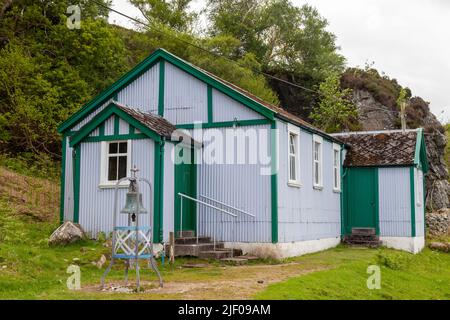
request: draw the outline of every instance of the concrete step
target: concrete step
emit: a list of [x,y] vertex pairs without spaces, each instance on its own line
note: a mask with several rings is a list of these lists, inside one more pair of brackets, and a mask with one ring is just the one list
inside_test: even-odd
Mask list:
[[190,237],[194,237],[195,235],[195,231],[191,230],[184,230],[182,231],[177,231],[175,235],[176,238]]
[[217,250],[201,251],[198,256],[199,258],[204,259],[218,259],[231,258],[232,254],[232,250],[228,250],[224,249],[226,250]]
[[[174,253],[176,257],[179,256],[199,256],[200,252],[214,250],[214,244],[212,243],[202,243],[196,244],[175,244]],[[223,242],[217,242],[215,247],[216,249],[220,249],[224,248],[224,246]],[[169,245],[166,245],[166,253],[168,254],[170,251]]]
[[[175,239],[175,244],[196,244],[197,242],[197,237],[181,237]],[[211,238],[209,237],[199,236],[198,239],[198,243],[209,243],[211,242]]]
[[376,235],[376,231],[375,228],[352,228],[352,235]]
[[234,257],[232,258],[223,258],[219,260],[228,263],[237,265],[241,265],[246,263],[250,260],[244,257]]
[[219,248],[215,249],[218,250],[226,250],[230,251],[233,250],[233,257],[240,256],[244,255],[243,254],[242,250],[240,249],[233,248],[235,249],[229,248],[225,248],[223,249]]

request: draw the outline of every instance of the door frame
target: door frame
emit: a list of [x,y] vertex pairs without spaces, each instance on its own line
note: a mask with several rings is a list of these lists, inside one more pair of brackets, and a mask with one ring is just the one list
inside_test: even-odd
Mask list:
[[379,180],[378,167],[347,167],[345,176],[344,174],[343,185],[344,194],[343,199],[343,220],[342,222],[344,226],[343,231],[344,235],[351,234],[351,230],[354,226],[350,226],[349,216],[350,214],[349,209],[348,202],[351,197],[355,196],[354,192],[350,192],[348,184],[348,181],[350,173],[353,169],[369,169],[373,170],[373,175],[374,201],[373,212],[375,220],[375,229],[376,235],[380,235],[380,230],[379,223],[380,225],[379,216]]
[[[180,168],[176,166],[183,166],[190,171],[190,179],[192,179],[189,184],[190,190],[186,192],[189,197],[197,198],[197,165],[195,160],[196,158],[196,150],[194,147],[182,146],[175,146],[178,147],[182,147],[184,152],[184,150],[191,150],[191,163],[187,164],[183,163],[179,164],[174,163],[174,232],[180,231],[180,208],[181,198],[178,194],[184,186],[181,185],[182,181],[180,175]],[[184,198],[183,201],[183,225],[182,230],[192,230],[196,233],[197,204],[195,201]],[[190,212],[185,214],[186,208],[190,208]],[[189,217],[185,216],[189,214]]]

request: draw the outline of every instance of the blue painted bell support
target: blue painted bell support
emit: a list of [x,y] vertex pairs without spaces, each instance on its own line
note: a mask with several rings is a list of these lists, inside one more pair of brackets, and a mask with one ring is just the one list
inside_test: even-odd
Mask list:
[[[144,259],[148,260],[148,266],[152,268],[158,276],[160,287],[163,287],[163,283],[162,278],[157,268],[153,253],[152,220],[152,187],[150,182],[146,179],[137,177],[138,168],[134,167],[131,171],[131,177],[126,177],[119,180],[115,185],[113,218],[112,251],[111,260],[101,279],[101,288],[104,289],[104,281],[106,276],[110,271],[117,259],[125,260],[125,281],[128,282],[128,269],[134,264],[136,272],[137,286],[137,292],[140,288],[139,260]],[[119,213],[128,215],[128,224],[125,226],[120,226],[118,220],[117,208],[118,196],[118,188],[121,183],[128,180],[130,182],[127,194],[125,207]],[[140,193],[139,182],[144,182],[149,186],[150,192],[150,215],[142,204],[142,193]]]

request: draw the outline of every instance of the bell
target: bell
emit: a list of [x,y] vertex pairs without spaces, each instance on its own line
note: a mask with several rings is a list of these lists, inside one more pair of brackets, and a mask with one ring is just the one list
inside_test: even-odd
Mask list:
[[126,202],[125,206],[120,212],[124,214],[137,214],[138,200],[139,202],[139,214],[146,214],[147,210],[143,207],[142,198],[142,194],[140,193],[128,191],[126,195]]

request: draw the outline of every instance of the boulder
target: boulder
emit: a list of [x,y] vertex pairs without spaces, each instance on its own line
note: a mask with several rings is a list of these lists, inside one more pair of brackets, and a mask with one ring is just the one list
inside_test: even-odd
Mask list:
[[441,209],[435,212],[426,212],[426,225],[428,233],[432,236],[444,236],[449,234],[450,228],[450,209]]
[[49,241],[49,245],[65,245],[81,240],[85,237],[85,233],[79,224],[76,224],[70,221],[66,221],[51,234]]
[[429,246],[430,249],[445,252],[450,252],[450,243],[436,242],[432,242]]

